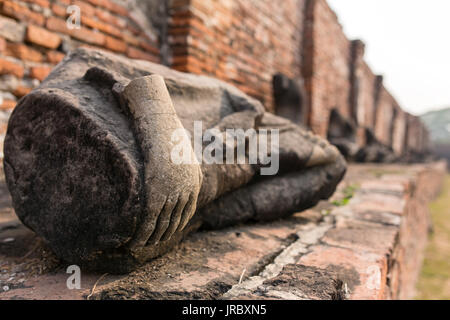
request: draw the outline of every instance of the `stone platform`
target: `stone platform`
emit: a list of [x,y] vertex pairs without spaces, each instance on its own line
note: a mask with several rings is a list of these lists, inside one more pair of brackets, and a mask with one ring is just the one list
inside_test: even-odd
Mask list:
[[147,264],[131,274],[122,276],[90,273],[81,269],[81,289],[68,290],[66,283],[69,276],[66,272],[68,265],[58,260],[35,235],[17,220],[11,207],[8,193],[3,181],[0,187],[0,299],[404,299],[413,297],[416,278],[420,270],[424,248],[431,225],[427,205],[438,193],[446,170],[444,162],[422,165],[350,165],[347,175],[332,199],[304,212],[298,213],[291,218],[267,224],[244,225],[220,231],[202,231],[190,236],[172,252]]

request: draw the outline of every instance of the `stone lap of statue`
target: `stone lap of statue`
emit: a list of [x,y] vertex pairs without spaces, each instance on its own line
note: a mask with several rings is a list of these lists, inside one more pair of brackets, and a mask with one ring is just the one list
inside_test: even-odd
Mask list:
[[[21,100],[10,118],[4,149],[4,163],[6,178],[16,212],[21,221],[45,240],[59,257],[68,262],[79,264],[86,268],[118,273],[127,272],[146,261],[162,254],[179,242],[186,234],[200,228],[221,228],[248,221],[267,221],[281,218],[313,206],[319,201],[330,197],[345,173],[346,163],[338,151],[326,141],[287,120],[265,112],[263,106],[234,87],[216,79],[182,73],[149,62],[133,60],[98,51],[78,49],[67,56],[40,86]],[[172,164],[169,154],[174,145],[171,134],[174,130],[186,128],[186,138],[194,139],[196,122],[202,124],[202,134],[211,129],[224,134],[227,129],[255,129],[260,140],[264,130],[277,129],[279,133],[278,151],[279,169],[275,175],[261,175],[265,164],[245,162],[208,164],[200,159],[192,139],[189,151],[194,162],[187,164]]]

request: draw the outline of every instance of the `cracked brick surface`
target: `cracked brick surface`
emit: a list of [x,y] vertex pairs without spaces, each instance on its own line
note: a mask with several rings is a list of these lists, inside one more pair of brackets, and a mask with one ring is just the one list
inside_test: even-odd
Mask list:
[[[427,204],[439,191],[445,167],[441,162],[427,165],[350,165],[347,176],[332,199],[304,212],[298,213],[290,218],[270,223],[239,226],[220,231],[199,232],[190,236],[174,250],[162,257],[151,261],[133,273],[121,276],[93,274],[82,269],[81,290],[67,290],[66,281],[70,275],[66,273],[67,264],[57,260],[41,241],[15,218],[7,194],[0,196],[0,299],[265,299],[401,299],[413,297],[415,282],[422,263],[422,254],[426,243],[429,226]],[[349,197],[347,203],[341,200]]]

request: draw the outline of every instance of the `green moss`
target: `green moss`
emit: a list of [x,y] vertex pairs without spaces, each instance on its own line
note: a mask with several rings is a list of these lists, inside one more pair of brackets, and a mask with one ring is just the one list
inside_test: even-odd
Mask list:
[[358,185],[349,185],[351,186],[347,186],[342,192],[343,194],[343,198],[339,200],[336,200],[330,203],[337,207],[341,207],[347,205],[352,198],[359,187]]

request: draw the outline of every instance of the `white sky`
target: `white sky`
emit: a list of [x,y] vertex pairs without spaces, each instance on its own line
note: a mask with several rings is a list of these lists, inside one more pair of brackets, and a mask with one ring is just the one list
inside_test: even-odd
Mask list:
[[375,73],[384,75],[385,85],[397,99],[404,109],[414,114],[419,114],[432,110],[450,106],[450,0],[327,0],[337,14],[347,36],[351,39],[362,39],[366,44],[366,60]]

